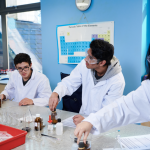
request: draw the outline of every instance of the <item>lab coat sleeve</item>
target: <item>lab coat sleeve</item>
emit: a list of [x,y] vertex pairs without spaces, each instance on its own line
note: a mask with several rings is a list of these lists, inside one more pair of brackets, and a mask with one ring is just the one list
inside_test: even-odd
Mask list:
[[122,96],[123,94],[124,89],[125,85],[125,84],[124,80],[120,80],[119,82],[116,82],[113,84],[112,85],[106,94],[103,99],[102,106],[103,107],[104,107],[109,104],[111,103]]
[[32,99],[34,104],[34,105],[41,106],[48,106],[49,98],[50,97],[52,93],[49,81],[47,77],[45,77],[43,81],[42,79],[37,89],[37,91],[36,98]]
[[15,72],[13,72],[10,78],[9,79],[9,80],[4,90],[4,91],[1,92],[2,95],[3,93],[6,97],[6,99],[12,100],[14,97],[15,86],[14,85],[14,76]]
[[150,81],[148,80],[142,82],[142,84],[137,90],[130,93],[126,96],[123,96],[112,103],[103,108],[94,114],[95,113],[92,113],[86,118],[82,121],[87,121],[91,123],[92,124],[94,128],[90,131],[94,134],[98,134],[106,131],[112,128],[137,122],[146,122],[150,120],[150,91],[149,93],[150,85]]
[[82,75],[81,73],[82,67],[84,64],[82,63],[85,63],[85,60],[81,60],[83,61],[75,67],[75,68],[68,77],[66,77],[59,83],[58,84],[56,88],[55,88],[53,92],[59,93],[58,94],[60,99],[66,95],[70,95],[69,96],[73,94],[73,92],[75,92],[80,86],[82,82]]

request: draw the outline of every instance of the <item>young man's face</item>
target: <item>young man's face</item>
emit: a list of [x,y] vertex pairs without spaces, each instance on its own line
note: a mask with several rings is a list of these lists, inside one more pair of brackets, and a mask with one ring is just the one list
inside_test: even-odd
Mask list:
[[95,67],[98,67],[97,61],[98,62],[96,58],[93,56],[92,55],[92,50],[90,47],[89,50],[87,52],[88,55],[87,56],[85,59],[86,63],[86,67],[89,69],[95,69]]
[[20,74],[23,78],[24,79],[29,78],[31,74],[31,68],[32,64],[28,65],[30,64],[26,62],[23,62],[18,64],[17,63],[16,68]]

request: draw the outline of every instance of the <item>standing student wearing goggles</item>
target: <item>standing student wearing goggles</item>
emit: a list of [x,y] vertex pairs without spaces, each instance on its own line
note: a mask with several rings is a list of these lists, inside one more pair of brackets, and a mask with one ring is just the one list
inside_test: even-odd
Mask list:
[[122,96],[121,98],[117,99],[112,103],[95,113],[92,113],[85,119],[79,124],[77,126],[74,132],[75,136],[79,137],[78,138],[78,143],[80,140],[83,133],[84,135],[84,142],[86,142],[86,140],[90,132],[94,134],[99,134],[108,131],[108,130],[119,126],[126,125],[139,122],[139,123],[146,122],[150,121],[150,44],[148,49],[146,58],[145,59],[146,73],[148,74],[145,76],[145,80],[141,83],[141,86],[134,91],[130,92],[127,96]]
[[98,111],[107,105],[112,102],[117,98],[121,97],[123,93],[125,85],[125,83],[123,75],[121,71],[121,67],[118,60],[114,55],[114,46],[105,41],[101,40],[94,40],[90,43],[90,47],[86,52],[86,58],[81,61],[75,68],[68,77],[64,78],[58,85],[53,92],[49,100],[49,106],[51,110],[54,110],[63,96],[68,95],[72,95],[80,86],[82,83],[82,105],[79,113],[83,115],[77,115],[73,117],[73,120],[76,125],[81,122],[84,118],[83,116],[87,116],[91,113],[94,113]]

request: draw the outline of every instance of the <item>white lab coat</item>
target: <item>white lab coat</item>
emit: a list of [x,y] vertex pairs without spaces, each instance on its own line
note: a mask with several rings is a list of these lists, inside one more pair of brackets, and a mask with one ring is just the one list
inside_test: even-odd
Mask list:
[[32,75],[30,79],[26,84],[25,87],[23,84],[22,77],[16,69],[11,75],[9,81],[4,90],[1,94],[3,94],[7,97],[5,98],[8,99],[12,100],[16,102],[20,102],[22,99],[27,98],[32,99],[35,105],[40,106],[46,106],[48,105],[49,97],[50,97],[52,92],[50,86],[48,78],[45,75],[34,70],[33,69]]
[[96,113],[92,113],[85,119],[82,121],[87,121],[91,123],[94,127],[91,132],[93,132],[93,134],[96,134],[104,132],[112,128],[133,123],[140,122],[138,123],[150,121],[150,80],[146,80],[142,82],[142,84],[137,90],[130,93],[126,96],[123,96],[115,101],[109,105],[105,107]]
[[105,106],[112,102],[116,99],[122,96],[124,90],[125,84],[124,78],[122,72],[121,72],[114,76],[106,80],[98,82],[95,86],[94,84],[93,77],[92,78],[91,70],[86,68],[85,60],[81,60],[83,61],[77,65],[75,69],[71,72],[70,76],[67,77],[62,80],[62,82],[58,83],[58,85],[53,92],[55,92],[59,94],[60,100],[63,96],[68,95],[72,95],[74,91],[76,91],[80,86],[82,83],[82,105],[80,110],[80,114],[85,115],[85,116],[91,114],[89,113],[94,113],[96,112]]

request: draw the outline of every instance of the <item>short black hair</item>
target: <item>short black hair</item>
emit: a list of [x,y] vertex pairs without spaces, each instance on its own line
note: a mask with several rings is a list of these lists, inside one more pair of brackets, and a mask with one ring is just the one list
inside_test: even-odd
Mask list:
[[25,53],[20,53],[16,55],[14,59],[14,62],[15,66],[20,63],[25,62],[26,62],[30,65],[31,63],[31,59],[29,55]]
[[150,81],[150,64],[147,59],[147,58],[150,54],[150,44],[146,55],[145,61],[146,73],[148,75],[146,79],[149,79]]
[[114,53],[114,46],[108,42],[100,39],[96,39],[94,40],[90,43],[90,47],[92,50],[92,54],[95,58],[96,56],[96,59],[100,59],[101,61],[106,60],[106,64],[104,65],[109,65],[112,63],[110,62],[113,57]]

